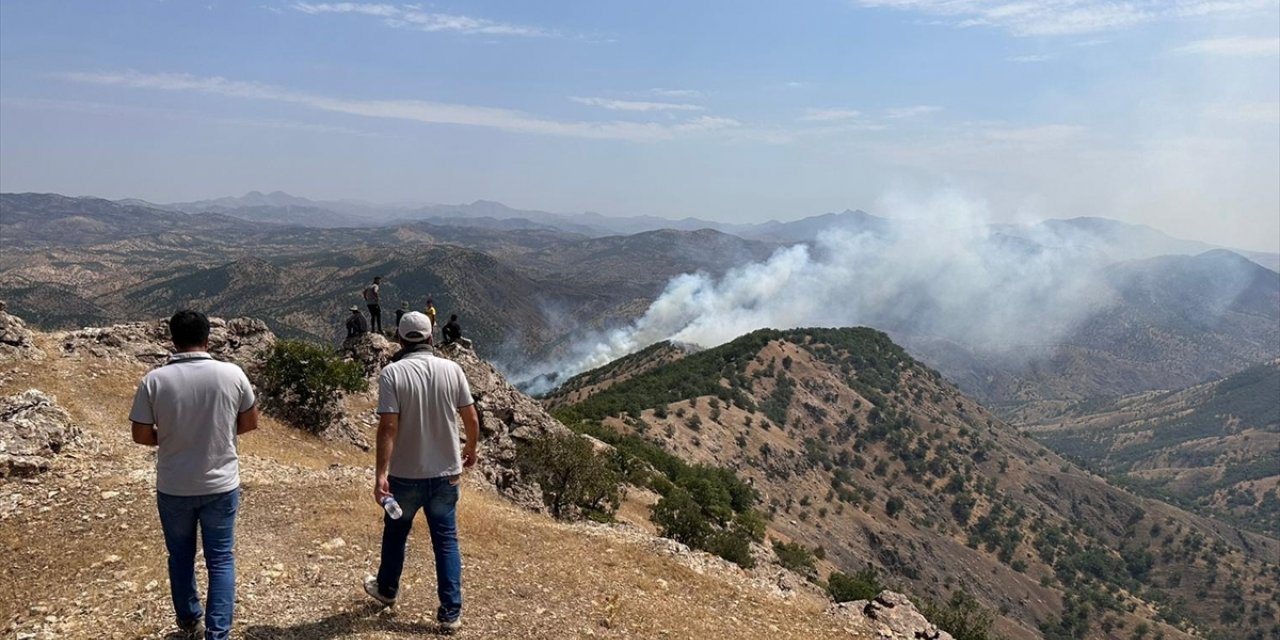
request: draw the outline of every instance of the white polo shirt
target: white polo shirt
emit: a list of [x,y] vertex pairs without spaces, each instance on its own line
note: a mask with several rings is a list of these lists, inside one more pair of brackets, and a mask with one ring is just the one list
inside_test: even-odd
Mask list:
[[457,363],[423,351],[408,354],[400,360],[384,367],[379,378],[378,414],[399,414],[399,427],[389,466],[389,475],[405,479],[426,479],[460,474],[462,470],[458,409],[473,404],[469,385],[462,369]]
[[236,365],[215,360],[206,352],[174,353],[167,364],[152,371],[145,376],[136,393],[130,417],[131,422],[156,425],[159,445],[157,456],[157,490],[161,493],[178,496],[197,496],[223,493],[239,487],[239,469],[235,438],[237,415],[253,408],[256,400],[251,384],[242,370]]

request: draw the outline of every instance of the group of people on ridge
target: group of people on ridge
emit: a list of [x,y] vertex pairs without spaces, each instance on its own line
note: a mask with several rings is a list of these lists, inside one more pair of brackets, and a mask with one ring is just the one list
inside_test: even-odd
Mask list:
[[[235,521],[242,502],[236,437],[258,428],[257,398],[248,378],[238,365],[215,360],[209,353],[210,322],[202,312],[183,309],[168,320],[174,351],[166,364],[147,373],[137,390],[129,417],[135,443],[157,448],[156,465],[157,506],[167,554],[172,601],[179,629],[192,638],[223,640],[230,637],[235,601]],[[384,507],[381,559],[377,575],[364,578],[363,592],[386,607],[396,604],[408,537],[417,511],[423,510],[434,551],[439,605],[435,617],[446,633],[461,627],[462,590],[456,514],[462,472],[476,463],[480,425],[468,382],[458,363],[436,356],[432,347],[433,322],[424,312],[405,312],[398,320],[396,334],[401,349],[379,374],[374,499]],[[198,594],[195,569],[198,532],[202,540],[208,576],[208,596],[203,608]],[[460,438],[459,422],[465,429],[465,441]],[[393,499],[400,509],[387,505]]]
[[[377,276],[362,292],[370,318],[366,321],[358,306],[350,307],[351,314],[346,323],[346,338],[350,339],[371,332],[383,334],[381,300],[381,276]],[[442,345],[455,343],[461,339],[461,330],[457,314],[451,314],[449,322],[442,327]],[[435,327],[437,312],[432,298],[428,297],[424,313]],[[410,311],[408,302],[403,302],[394,314],[397,327],[404,316]]]

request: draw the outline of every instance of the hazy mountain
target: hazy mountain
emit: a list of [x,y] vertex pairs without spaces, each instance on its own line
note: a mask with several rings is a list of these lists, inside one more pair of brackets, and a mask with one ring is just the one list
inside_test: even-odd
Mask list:
[[860,210],[847,210],[841,213],[831,213],[808,217],[788,222],[771,221],[756,225],[744,225],[739,227],[736,233],[748,238],[784,243],[811,242],[820,234],[832,231],[845,231],[851,233],[865,233],[882,234],[887,232],[892,224],[890,220],[873,215]]
[[53,194],[0,194],[0,237],[7,248],[31,248],[83,246],[162,232],[205,233],[223,234],[249,232],[253,226],[237,218],[215,214],[194,216],[167,210],[131,204],[121,204],[97,198],[73,198]]
[[1280,360],[1250,368],[1223,379],[1177,391],[1136,394],[1109,401],[1085,401],[1067,406],[1060,414],[1026,426],[1031,433],[1057,451],[1086,463],[1090,467],[1194,509],[1242,522],[1273,536],[1280,536],[1280,496],[1276,495],[1280,478]]
[[953,588],[969,589],[986,607],[1004,612],[998,628],[1009,638],[1101,638],[1143,624],[1169,638],[1193,627],[1241,639],[1280,614],[1280,607],[1270,596],[1280,540],[1226,526],[1158,501],[1136,497],[1067,462],[1005,424],[875,330],[857,329],[760,330],[722,346],[695,353],[660,345],[567,382],[564,393],[547,399],[565,424],[612,442],[631,437],[654,443],[690,462],[730,468],[751,480],[773,515],[771,532],[820,553],[817,579],[836,569],[849,574],[869,564],[920,596],[941,599]]

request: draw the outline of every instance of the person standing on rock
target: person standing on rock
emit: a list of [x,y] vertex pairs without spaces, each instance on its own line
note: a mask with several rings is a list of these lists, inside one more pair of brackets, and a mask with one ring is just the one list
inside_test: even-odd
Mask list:
[[[187,310],[177,312],[168,322],[175,351],[166,364],[145,375],[136,393],[130,415],[134,442],[157,448],[156,477],[158,511],[168,556],[168,569],[173,604],[179,628],[193,638],[202,636],[207,640],[225,640],[230,635],[235,599],[234,528],[241,495],[236,437],[257,428],[258,416],[254,391],[244,372],[237,365],[214,360],[208,352],[210,322],[203,313]],[[201,609],[195,575],[197,528],[201,533],[208,576],[208,595],[205,610]]]
[[382,333],[382,317],[380,303],[380,290],[381,276],[376,276],[373,280],[372,284],[365,288],[362,294],[368,308],[370,316],[370,329],[376,333]]
[[[381,504],[393,497],[403,512],[397,519],[385,514],[380,565],[377,576],[367,576],[363,588],[368,595],[386,606],[394,605],[398,596],[407,540],[417,510],[423,509],[434,552],[439,606],[435,617],[445,631],[460,629],[462,604],[461,559],[457,536],[456,511],[462,470],[476,464],[479,423],[468,381],[458,363],[435,356],[431,347],[432,323],[423,312],[405,313],[396,330],[402,348],[380,374],[378,409],[380,417],[377,439],[374,497]],[[465,447],[460,443],[458,421],[460,416],[466,430]]]

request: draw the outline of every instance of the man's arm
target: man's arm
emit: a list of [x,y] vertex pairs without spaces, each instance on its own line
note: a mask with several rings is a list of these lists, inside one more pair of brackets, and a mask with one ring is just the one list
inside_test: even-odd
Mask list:
[[469,468],[477,462],[477,449],[479,437],[479,421],[475,406],[472,404],[459,409],[459,413],[462,418],[464,424],[466,439],[462,456],[464,468]]
[[236,420],[236,435],[241,435],[256,430],[258,426],[259,413],[256,405],[248,410],[238,414]]
[[158,446],[158,435],[153,424],[140,423],[136,421],[132,423],[132,438],[135,443],[148,446]]
[[399,425],[399,413],[381,413],[380,417],[376,440],[376,467],[374,497],[379,503],[386,496],[391,495],[388,482],[389,466]]

